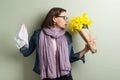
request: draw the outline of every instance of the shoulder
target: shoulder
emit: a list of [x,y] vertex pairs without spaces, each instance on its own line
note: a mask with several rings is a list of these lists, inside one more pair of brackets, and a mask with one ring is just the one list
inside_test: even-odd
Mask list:
[[66,30],[65,35],[66,37],[68,42],[71,43],[72,43],[72,38],[71,34],[67,31]]
[[35,34],[40,33],[41,29],[36,29],[34,32]]
[[31,38],[36,40],[37,38],[38,40],[41,29],[36,29],[33,33],[31,37]]
[[33,34],[33,36],[38,36],[41,30],[42,29],[36,29]]

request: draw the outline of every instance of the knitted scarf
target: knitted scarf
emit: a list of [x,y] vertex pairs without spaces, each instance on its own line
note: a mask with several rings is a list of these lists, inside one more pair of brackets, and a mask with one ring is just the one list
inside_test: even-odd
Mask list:
[[[69,73],[70,69],[69,55],[68,52],[68,46],[66,38],[64,34],[65,34],[65,30],[61,29],[47,28],[43,28],[41,31],[40,35],[39,44],[39,49],[40,65],[41,65],[40,68],[41,79],[48,78],[54,78],[58,77],[63,76]],[[57,41],[56,42],[57,47],[56,56],[54,56],[54,50],[53,50],[54,48],[51,38],[53,38]]]

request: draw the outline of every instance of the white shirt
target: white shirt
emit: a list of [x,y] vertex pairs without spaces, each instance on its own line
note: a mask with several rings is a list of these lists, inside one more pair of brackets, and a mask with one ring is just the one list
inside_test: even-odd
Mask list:
[[54,60],[56,64],[56,53],[57,49],[56,40],[55,38],[50,39],[52,40],[54,53]]

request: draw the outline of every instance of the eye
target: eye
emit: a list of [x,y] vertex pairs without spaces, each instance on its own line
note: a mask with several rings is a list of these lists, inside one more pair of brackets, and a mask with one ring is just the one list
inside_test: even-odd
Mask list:
[[64,19],[65,20],[69,19],[68,18],[67,16],[58,16],[56,17],[60,17]]

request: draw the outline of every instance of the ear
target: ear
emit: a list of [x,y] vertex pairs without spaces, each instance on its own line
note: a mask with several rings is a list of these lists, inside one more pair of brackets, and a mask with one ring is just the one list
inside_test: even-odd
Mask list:
[[55,23],[56,21],[56,17],[54,15],[53,20]]

